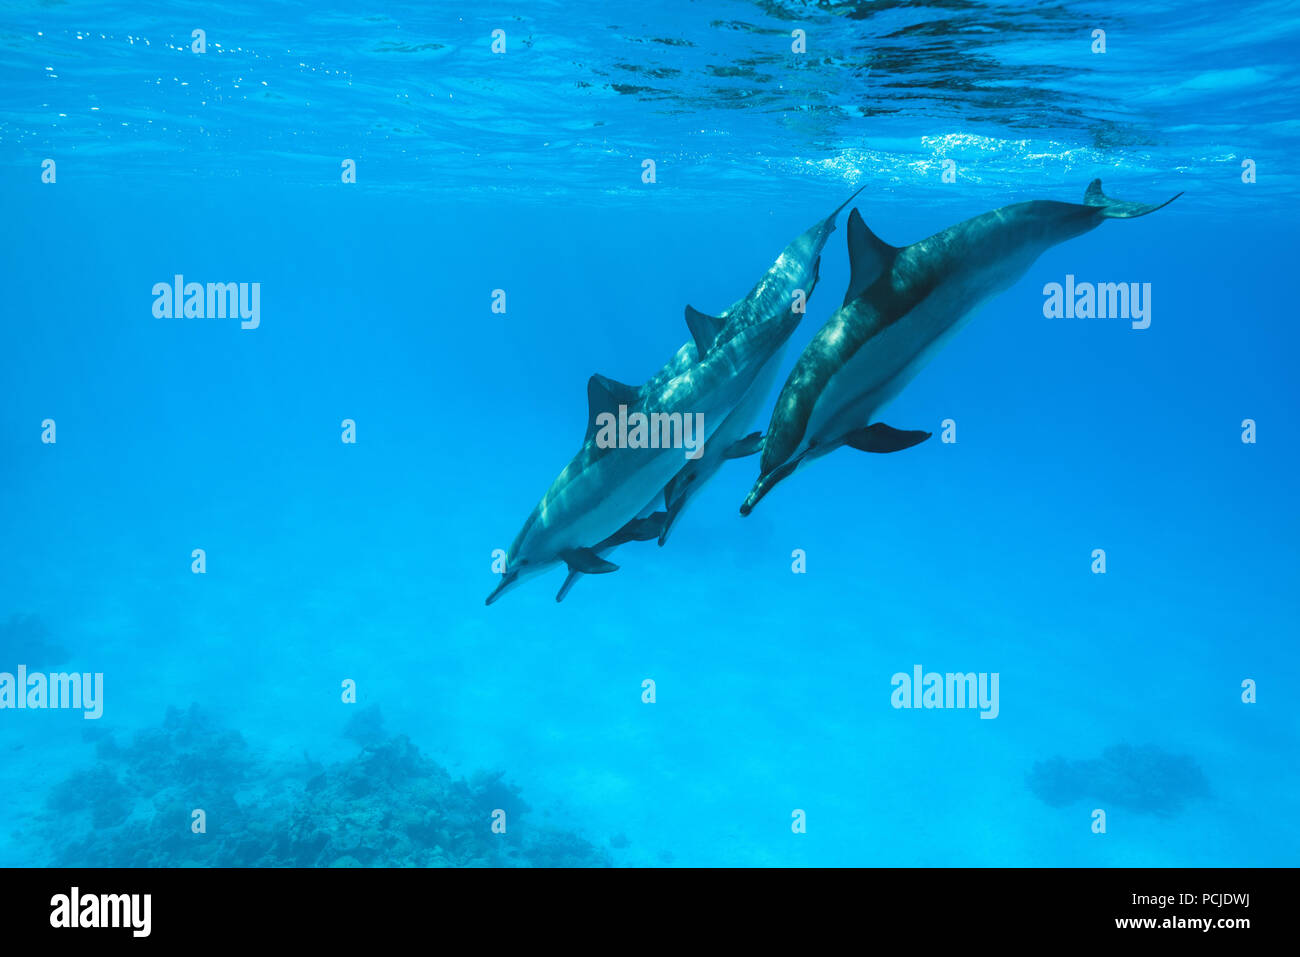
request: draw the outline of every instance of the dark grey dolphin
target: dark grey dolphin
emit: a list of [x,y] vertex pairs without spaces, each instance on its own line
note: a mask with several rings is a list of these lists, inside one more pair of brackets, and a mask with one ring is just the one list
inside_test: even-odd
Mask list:
[[845,203],[792,241],[746,295],[718,318],[687,308],[686,318],[692,337],[656,375],[638,389],[595,374],[588,382],[589,424],[584,443],[532,512],[507,553],[506,568],[496,589],[486,598],[489,605],[515,585],[562,562],[571,572],[556,600],[562,599],[579,574],[608,573],[618,568],[603,556],[623,542],[658,537],[671,522],[671,514],[656,519],[652,512],[677,474],[694,464],[677,449],[602,448],[596,441],[598,416],[625,406],[630,413],[701,413],[706,425],[705,460],[717,446],[733,446],[727,429],[734,427],[733,413],[747,401],[755,385],[776,369],[782,349],[804,314],[793,309],[797,289],[809,298],[817,280],[820,254]]
[[[784,351],[783,343],[754,375],[743,396],[706,443],[702,457],[687,462],[640,514],[616,533],[592,548],[602,560],[620,544],[657,538],[660,546],[664,545],[673,526],[691,500],[728,460],[755,454],[761,449],[760,433],[749,431],[777,380]],[[866,187],[861,187],[829,215],[794,238],[747,294],[713,319],[687,306],[686,320],[693,333],[718,329],[716,340],[722,342],[772,310],[785,308],[796,289],[802,289],[809,299],[818,276],[820,256],[841,211]],[[697,359],[697,346],[694,341],[684,344],[659,373],[641,387],[641,394],[652,393]],[[555,600],[561,602],[584,572],[572,566]]]
[[1044,250],[1094,229],[1106,219],[1140,217],[1169,204],[1146,205],[1110,199],[1103,194],[1100,179],[1091,182],[1081,204],[1039,200],[1010,205],[962,222],[915,244],[897,249],[873,235],[856,209],[850,213],[847,234],[852,276],[843,306],[831,317],[802,353],[782,389],[763,440],[759,477],[739,510],[745,514],[780,481],[812,461],[844,445],[870,452],[891,452],[908,448],[930,437],[929,431],[900,431],[874,420],[875,413],[898,395],[924,365],[967,322],[978,307],[1014,284]]

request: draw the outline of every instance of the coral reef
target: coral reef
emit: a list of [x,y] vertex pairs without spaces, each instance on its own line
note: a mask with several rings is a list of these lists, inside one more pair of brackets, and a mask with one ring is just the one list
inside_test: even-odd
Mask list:
[[1122,744],[1107,748],[1099,759],[1073,761],[1060,757],[1036,763],[1028,775],[1028,787],[1042,801],[1052,807],[1062,807],[1084,801],[1103,806],[1111,805],[1163,817],[1171,816],[1181,811],[1188,802],[1208,795],[1210,789],[1204,774],[1190,756],[1173,754],[1154,746],[1133,746]]
[[[377,709],[356,712],[343,733],[362,747],[352,759],[326,766],[310,761],[275,761],[258,756],[239,733],[222,728],[206,713],[192,705],[187,711],[169,709],[161,727],[138,732],[125,746],[105,732],[88,732],[96,747],[97,764],[68,778],[51,791],[36,826],[50,846],[62,849],[53,864],[68,866],[336,866],[609,866],[608,854],[572,832],[532,825],[526,816],[529,809],[501,772],[481,773],[457,781],[403,735],[387,736]],[[198,807],[206,813],[206,833],[191,833],[191,814]],[[497,808],[506,811],[506,834],[492,833],[492,815]]]

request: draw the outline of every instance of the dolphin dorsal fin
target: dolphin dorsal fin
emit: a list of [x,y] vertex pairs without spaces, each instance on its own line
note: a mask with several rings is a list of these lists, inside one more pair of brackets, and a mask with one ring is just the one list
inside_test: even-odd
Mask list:
[[640,398],[639,389],[598,374],[592,374],[588,383],[589,418],[585,442],[597,431],[596,420],[601,413],[610,413],[617,416],[619,405],[633,406]]
[[899,249],[880,240],[866,225],[858,210],[854,208],[850,213],[847,226],[847,241],[851,270],[851,277],[844,301],[845,305],[860,296],[884,271],[897,253]]
[[697,357],[702,359],[717,337],[722,328],[725,324],[725,320],[702,313],[687,304],[685,308],[685,317],[688,327],[696,345]]
[[1113,199],[1104,194],[1100,179],[1094,179],[1085,190],[1084,206],[1097,207],[1101,215],[1107,218],[1135,218],[1146,215],[1162,208],[1181,196],[1182,192],[1159,204],[1143,204]]

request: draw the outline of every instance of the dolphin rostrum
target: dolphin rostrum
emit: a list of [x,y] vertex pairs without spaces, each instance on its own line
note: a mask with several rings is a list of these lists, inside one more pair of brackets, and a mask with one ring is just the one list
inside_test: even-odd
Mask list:
[[[687,490],[681,487],[664,512],[653,512],[678,474],[691,469],[698,479],[688,484],[696,488],[726,460],[725,452],[736,445],[734,412],[750,399],[751,390],[761,379],[769,389],[780,352],[802,318],[803,308],[817,281],[820,254],[845,203],[791,242],[745,297],[716,318],[686,307],[686,320],[692,337],[657,374],[638,389],[595,374],[588,382],[589,422],[583,445],[537,505],[509,549],[501,581],[487,599],[489,605],[517,583],[563,562],[571,572],[556,599],[562,599],[579,574],[608,573],[618,568],[602,556],[623,542],[661,537],[682,507]],[[648,415],[703,414],[706,434],[701,458],[685,460],[680,449],[603,447],[598,441],[597,417],[622,410]]]
[[1088,185],[1082,204],[1040,200],[1013,204],[967,220],[919,242],[898,249],[883,242],[870,231],[855,208],[846,228],[852,278],[843,304],[805,348],[780,393],[763,441],[759,477],[739,510],[746,515],[778,482],[812,461],[844,445],[864,451],[883,453],[906,449],[931,437],[929,431],[900,431],[873,419],[876,412],[898,395],[924,365],[965,324],[978,307],[1014,284],[1045,249],[1088,232],[1109,218],[1132,219],[1158,210],[1181,195],[1154,206],[1110,199],[1102,192],[1100,179]]

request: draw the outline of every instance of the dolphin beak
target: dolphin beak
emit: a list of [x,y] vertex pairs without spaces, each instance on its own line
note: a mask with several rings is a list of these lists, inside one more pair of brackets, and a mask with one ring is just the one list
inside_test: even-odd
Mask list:
[[499,599],[510,586],[514,584],[518,576],[518,571],[511,571],[504,574],[503,575],[499,584],[487,597],[485,601],[485,605],[490,605]]
[[847,207],[861,192],[867,188],[868,183],[860,187],[831,214],[828,218],[832,224],[832,229],[835,220],[843,209]]
[[820,256],[820,251],[836,228],[836,224],[839,214],[870,184],[864,184],[822,221],[809,229],[805,236],[815,232],[815,236],[810,241],[816,244],[817,255]]

